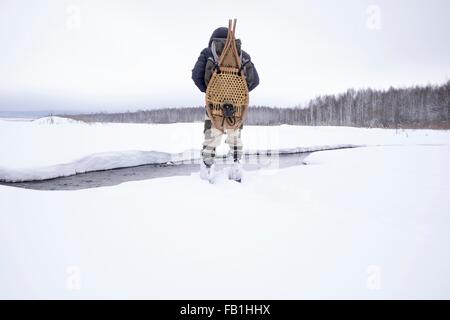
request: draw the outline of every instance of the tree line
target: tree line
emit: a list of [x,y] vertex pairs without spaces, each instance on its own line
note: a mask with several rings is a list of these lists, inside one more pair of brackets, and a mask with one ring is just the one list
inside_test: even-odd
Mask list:
[[[278,125],[282,124],[301,125],[323,125],[369,127],[400,128],[450,128],[450,80],[442,85],[432,85],[403,88],[390,88],[386,90],[362,89],[358,90],[350,89],[343,93],[335,95],[325,95],[317,97],[305,105],[292,108],[280,108],[264,106],[250,106],[245,124],[254,125]],[[151,123],[199,122],[205,119],[205,107],[183,107],[181,108],[166,108],[117,113],[96,113],[72,115],[66,117],[87,122]]]

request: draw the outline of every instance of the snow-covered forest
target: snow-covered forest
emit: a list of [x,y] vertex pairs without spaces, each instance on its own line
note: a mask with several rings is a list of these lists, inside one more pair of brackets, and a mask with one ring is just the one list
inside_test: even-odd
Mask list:
[[[362,89],[358,90],[350,89],[346,92],[341,94],[320,96],[312,100],[308,104],[294,108],[285,108],[261,106],[252,106],[249,110],[246,123],[250,125],[276,125],[283,124],[306,125],[322,125],[393,128],[401,127],[408,128],[450,128],[450,80],[442,85],[436,85],[418,86],[406,88],[392,88],[385,90]],[[186,107],[182,108],[168,108],[119,113],[98,113],[71,115],[67,117],[88,122],[152,123],[170,123],[203,121],[205,114],[204,107]]]

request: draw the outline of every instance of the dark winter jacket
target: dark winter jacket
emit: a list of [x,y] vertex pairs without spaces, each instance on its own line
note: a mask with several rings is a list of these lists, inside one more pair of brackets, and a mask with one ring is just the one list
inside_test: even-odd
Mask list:
[[[211,45],[214,38],[226,39],[228,32],[228,28],[223,27],[215,30],[212,34],[209,41],[207,48],[203,49],[192,71],[192,78],[197,87],[203,92],[206,92],[207,84],[205,78],[206,67],[208,58],[214,58],[211,49]],[[259,78],[258,74],[249,54],[242,50],[242,63],[245,63],[244,72],[247,82],[249,90],[250,91],[257,87],[259,83]]]

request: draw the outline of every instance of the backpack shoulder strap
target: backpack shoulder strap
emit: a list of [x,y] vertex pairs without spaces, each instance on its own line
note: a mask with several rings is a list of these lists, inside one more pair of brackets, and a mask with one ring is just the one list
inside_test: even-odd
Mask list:
[[211,48],[212,53],[214,61],[214,62],[218,64],[219,60],[219,56],[217,55],[217,51],[215,41],[212,41]]

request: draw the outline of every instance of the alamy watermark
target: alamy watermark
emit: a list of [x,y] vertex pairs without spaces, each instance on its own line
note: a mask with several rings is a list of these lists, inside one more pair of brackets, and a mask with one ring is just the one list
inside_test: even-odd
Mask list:
[[66,28],[71,31],[80,29],[81,27],[81,10],[80,6],[71,4],[73,5],[68,5],[66,8]]
[[369,30],[373,30],[376,31],[381,30],[382,25],[381,14],[381,8],[377,5],[369,5],[366,10],[367,19],[366,20],[366,26]]
[[370,290],[376,291],[381,290],[382,286],[382,270],[380,266],[375,265],[371,265],[369,266],[368,266],[366,271],[367,273],[366,283],[366,287],[369,291]]
[[79,266],[73,265],[66,268],[66,289],[70,291],[82,290],[81,289],[81,269]]

